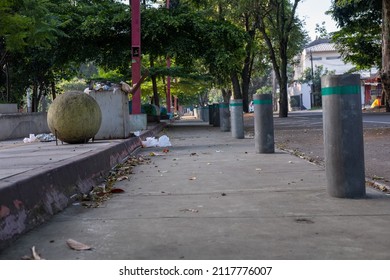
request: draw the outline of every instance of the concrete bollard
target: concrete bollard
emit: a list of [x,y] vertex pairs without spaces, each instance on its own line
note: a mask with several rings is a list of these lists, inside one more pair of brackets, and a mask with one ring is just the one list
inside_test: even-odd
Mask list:
[[209,110],[208,106],[201,106],[200,108],[199,106],[199,111],[200,119],[205,122],[209,122]]
[[194,108],[193,110],[195,119],[199,119],[199,112],[198,108]]
[[221,102],[220,104],[219,102],[219,107],[220,125],[220,130],[223,132],[229,132],[231,128],[230,116],[229,103],[227,102]]
[[230,100],[229,109],[230,107],[231,119],[231,128],[232,136],[235,138],[239,139],[243,139],[244,137],[244,130],[243,109],[243,104],[242,99],[237,99],[235,100]]
[[214,103],[213,106],[213,113],[212,111],[213,119],[213,126],[216,127],[220,127],[220,118],[219,109],[219,105],[218,103]]
[[348,75],[335,75],[323,76],[321,79],[322,89],[323,119],[325,163],[328,193],[333,197],[346,198],[361,198],[365,196],[365,176],[364,155],[363,132],[360,89],[360,75],[352,74]]
[[210,125],[214,125],[214,108],[213,104],[209,104],[211,105],[208,105],[208,117],[209,123]]
[[254,112],[255,143],[255,147],[256,153],[275,153],[274,142],[274,128],[273,115],[272,94],[257,94],[253,96]]

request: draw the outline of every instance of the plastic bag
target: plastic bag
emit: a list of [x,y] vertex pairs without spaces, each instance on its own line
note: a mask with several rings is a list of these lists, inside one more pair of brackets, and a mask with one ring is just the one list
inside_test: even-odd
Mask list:
[[157,139],[154,137],[147,137],[145,141],[142,141],[142,146],[145,147],[165,147],[172,146],[169,139],[165,134]]
[[145,147],[156,147],[158,144],[158,140],[154,137],[147,137],[145,141],[142,141],[142,146]]
[[23,141],[25,143],[31,143],[36,141],[37,139],[35,135],[36,134],[29,134],[29,138],[24,138]]
[[169,139],[166,135],[161,136],[158,140],[158,146],[161,147],[165,147],[172,146]]

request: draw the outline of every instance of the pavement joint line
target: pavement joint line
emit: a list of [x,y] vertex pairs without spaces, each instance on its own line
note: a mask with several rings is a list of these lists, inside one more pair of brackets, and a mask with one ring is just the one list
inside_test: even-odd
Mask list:
[[363,119],[363,123],[372,123],[381,124],[385,124],[390,125],[390,122],[386,122],[374,121],[364,121]]
[[154,193],[156,194],[151,193],[149,194],[145,193],[135,194],[130,194],[127,196],[132,197],[160,197],[167,196],[165,197],[178,196],[194,196],[211,195],[215,195],[219,194],[224,193],[227,195],[250,195],[256,193],[264,192],[275,193],[304,192],[308,192],[313,190],[313,188],[301,188],[297,189],[295,188],[291,188],[287,190],[271,190],[272,186],[262,189],[249,191],[235,192],[231,192],[223,190],[219,191],[220,192],[200,193],[170,193],[168,192],[164,194],[160,193]]
[[[290,215],[276,215],[244,216],[201,216],[202,211],[195,213],[190,213],[174,216],[147,217],[143,217],[111,218],[110,217],[100,218],[92,219],[94,218],[85,219],[81,218],[80,221],[115,221],[138,220],[153,220],[176,219],[219,219],[223,220],[234,219],[257,219],[284,219],[309,218],[313,219],[317,218],[338,217],[386,217],[390,216],[390,213],[386,214],[339,214],[329,215],[312,214],[308,215],[304,214]],[[69,219],[65,218],[60,218],[62,219],[54,222],[56,223],[61,223],[73,220],[71,216]],[[176,210],[180,212],[180,209]]]
[[[383,193],[390,193],[390,184],[387,184],[373,180],[370,178],[367,177],[365,178],[366,188],[372,189],[378,191],[378,188],[380,188],[379,192],[380,191]],[[325,168],[325,162],[317,161],[311,161],[307,158],[305,156],[302,158],[294,152],[294,150],[279,148],[281,147],[278,148],[298,158],[305,160],[305,161],[310,163],[315,166]],[[384,190],[381,189],[384,188]]]

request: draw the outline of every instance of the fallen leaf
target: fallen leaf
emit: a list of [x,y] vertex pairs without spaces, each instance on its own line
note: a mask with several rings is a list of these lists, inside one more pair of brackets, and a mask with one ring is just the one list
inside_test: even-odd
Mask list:
[[91,250],[92,248],[91,246],[81,243],[72,239],[68,239],[66,242],[69,247],[74,250],[78,251]]
[[122,177],[118,177],[116,181],[120,182],[119,181],[127,180],[130,178],[127,176],[120,176]]
[[113,193],[122,193],[126,192],[122,189],[118,188],[113,188],[113,190],[112,188],[110,192]]
[[35,247],[34,245],[31,249],[31,256],[27,256],[27,255],[22,257],[21,259],[26,260],[44,260],[36,251]]
[[38,253],[36,252],[35,247],[34,245],[31,250],[32,252],[32,256],[34,260],[42,260],[42,259]]
[[382,180],[385,178],[380,176],[374,175],[372,179],[375,180]]
[[163,149],[163,153],[168,153],[169,151],[169,149]]
[[180,210],[182,212],[188,212],[197,213],[200,211],[196,209],[191,209],[188,208]]

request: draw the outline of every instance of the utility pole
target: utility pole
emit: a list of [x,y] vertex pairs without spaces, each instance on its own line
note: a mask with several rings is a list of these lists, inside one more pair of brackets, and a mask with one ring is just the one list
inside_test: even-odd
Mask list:
[[[140,4],[140,0],[128,0],[131,7],[132,20],[131,21],[132,27],[131,25],[132,35],[132,85],[139,84],[141,77],[141,27]],[[132,114],[141,114],[141,88],[139,87],[135,92],[132,99]]]
[[[171,78],[168,74],[167,79],[167,89],[166,98],[167,112],[170,113],[171,113]],[[166,61],[168,70],[170,69],[171,63],[169,55],[168,54]],[[166,0],[166,5],[168,10],[170,7],[170,0]]]
[[312,82],[310,98],[311,102],[310,102],[312,107],[314,106],[313,101],[313,96],[315,91],[314,76],[313,58],[312,54],[312,50],[310,50],[311,69],[311,78]]

